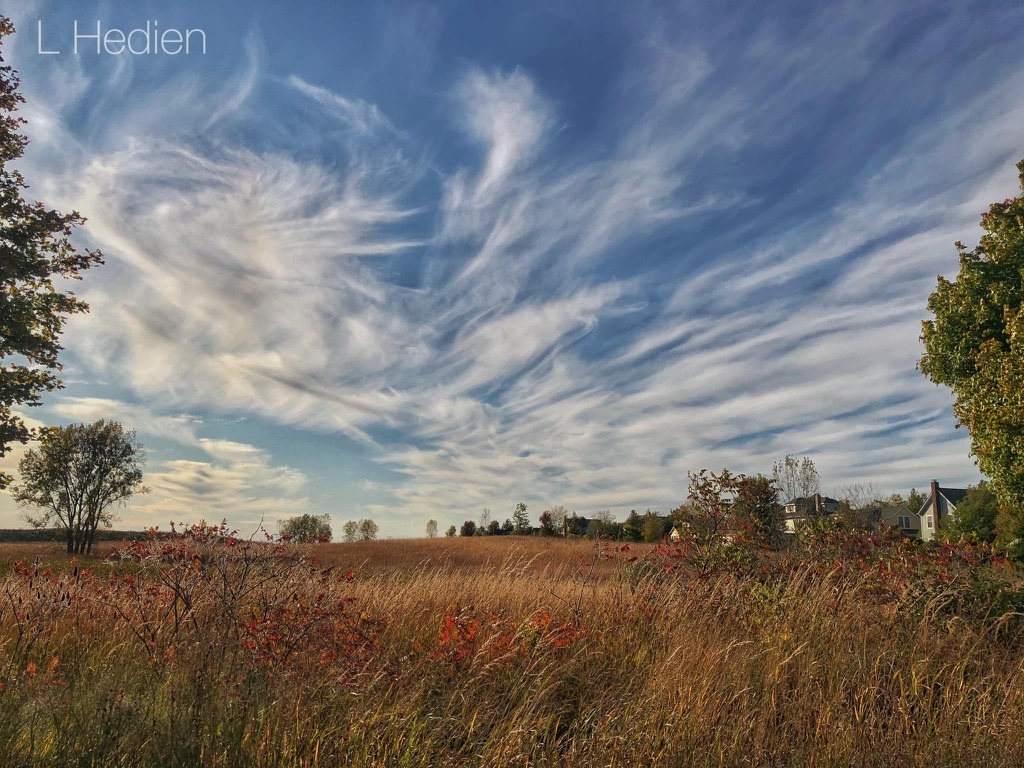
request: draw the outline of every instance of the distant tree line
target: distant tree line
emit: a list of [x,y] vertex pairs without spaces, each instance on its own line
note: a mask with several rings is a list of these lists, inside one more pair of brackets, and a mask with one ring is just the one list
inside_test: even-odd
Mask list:
[[[525,503],[517,503],[511,516],[500,524],[486,507],[478,520],[465,520],[460,526],[450,525],[445,534],[449,537],[528,535],[598,538],[627,542],[660,542],[671,534],[683,537],[698,532],[708,535],[739,526],[771,547],[777,548],[787,540],[784,531],[784,503],[809,498],[821,493],[821,480],[814,462],[810,457],[788,455],[773,465],[771,475],[735,475],[726,470],[716,474],[704,470],[690,475],[690,494],[685,502],[666,514],[649,509],[642,512],[631,510],[624,521],[617,521],[611,510],[602,510],[586,517],[557,504],[539,514],[539,526],[532,526]],[[983,480],[979,485],[968,489],[968,495],[957,508],[957,516],[942,519],[941,537],[992,543],[996,537],[998,507],[995,495],[987,483]],[[837,490],[839,513],[820,524],[837,525],[850,529],[865,528],[869,523],[863,519],[867,510],[905,505],[915,514],[928,501],[925,495],[912,488],[907,496],[897,493],[884,496],[871,484],[853,484]],[[437,536],[437,521],[429,520],[426,535]]]

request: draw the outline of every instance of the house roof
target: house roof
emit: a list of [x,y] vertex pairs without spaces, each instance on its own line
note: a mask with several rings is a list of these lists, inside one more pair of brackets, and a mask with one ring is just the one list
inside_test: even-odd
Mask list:
[[967,494],[967,489],[949,488],[939,488],[940,494],[945,497],[947,501],[955,506],[957,504],[965,498]]
[[[946,487],[940,486],[938,489],[939,493],[948,503],[954,507],[962,501],[967,496],[967,489]],[[932,493],[930,492],[918,513],[919,516],[925,514],[932,504]]]
[[797,497],[790,500],[785,503],[785,506],[794,505],[813,504],[815,497],[820,498],[821,503],[832,503],[839,504],[838,500],[817,493],[815,496],[807,497]]
[[852,510],[855,513],[862,515],[871,523],[880,523],[884,515],[897,516],[903,514],[910,515],[911,511],[906,504],[891,506],[893,505],[882,506],[875,505]]

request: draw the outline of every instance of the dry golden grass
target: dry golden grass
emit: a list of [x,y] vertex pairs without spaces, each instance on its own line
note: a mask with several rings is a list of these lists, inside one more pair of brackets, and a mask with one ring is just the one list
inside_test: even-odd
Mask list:
[[[50,563],[57,565],[72,558],[66,552],[66,544],[58,542],[0,542],[0,561],[33,560],[38,557]],[[101,560],[106,557],[115,549],[121,546],[123,542],[117,541],[97,541],[90,556],[78,556],[78,559]]]
[[[536,575],[575,568],[580,558],[590,561],[595,551],[595,543],[586,540],[551,537],[488,536],[484,537],[447,537],[431,539],[381,540],[317,545],[311,550],[325,565],[354,570],[362,574],[385,572],[405,573],[438,570],[446,572],[469,574],[486,574],[514,567]],[[596,575],[603,578],[615,572],[616,561],[606,556],[600,559],[595,570]],[[632,544],[629,549],[635,554],[644,555],[654,548],[648,544]]]
[[[421,766],[647,766],[790,765],[939,766],[1024,764],[1024,645],[1005,626],[950,607],[971,594],[957,584],[883,600],[862,575],[802,567],[769,581],[721,573],[705,579],[681,578],[646,563],[594,557],[593,543],[508,537],[374,542],[243,552],[203,544],[177,560],[104,570],[91,581],[64,567],[59,576],[11,573],[2,583],[0,765]],[[337,570],[328,575],[292,558],[309,551]]]

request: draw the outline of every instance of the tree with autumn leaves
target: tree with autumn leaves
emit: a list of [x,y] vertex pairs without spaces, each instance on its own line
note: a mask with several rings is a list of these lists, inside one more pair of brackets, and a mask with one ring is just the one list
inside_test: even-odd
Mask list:
[[[1024,193],[1017,197],[993,204],[980,220],[984,232],[977,247],[969,250],[959,241],[960,273],[954,281],[939,276],[937,287],[928,300],[928,311],[935,317],[924,322],[922,339],[926,350],[919,369],[935,383],[950,387],[955,395],[954,412],[959,425],[966,427],[970,434],[973,453],[982,472],[989,477],[1000,506],[996,527],[997,544],[1016,559],[1024,558]],[[1017,166],[1024,191],[1024,159]]]
[[687,504],[672,512],[673,522],[684,543],[693,549],[694,561],[703,569],[734,549],[734,545],[741,542],[773,548],[782,544],[782,507],[778,500],[778,489],[773,479],[759,474],[755,476],[735,475],[724,468],[719,474],[703,470],[689,475],[690,484]]

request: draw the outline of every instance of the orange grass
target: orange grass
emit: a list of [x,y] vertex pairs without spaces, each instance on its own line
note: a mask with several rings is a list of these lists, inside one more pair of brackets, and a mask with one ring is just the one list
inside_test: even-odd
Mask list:
[[[384,572],[408,572],[423,569],[478,575],[498,571],[513,564],[529,573],[541,574],[546,571],[572,568],[581,557],[588,558],[596,551],[594,541],[553,537],[486,536],[482,537],[448,537],[431,539],[379,540],[317,545],[313,551],[325,565],[355,569],[364,574]],[[617,559],[604,556],[598,562],[594,571],[598,577],[605,578],[614,573],[617,567]],[[638,555],[649,554],[655,546],[647,544],[629,544],[629,552]]]
[[[362,766],[1007,765],[1024,764],[1024,647],[1006,624],[970,609],[973,592],[958,577],[953,584],[883,596],[864,574],[802,565],[769,580],[721,573],[694,580],[618,551],[595,560],[593,543],[516,537],[368,542],[278,549],[202,537],[169,553],[153,549],[85,575],[53,552],[54,573],[9,565],[1,582],[0,682],[0,765]],[[303,559],[316,554],[324,568]]]

